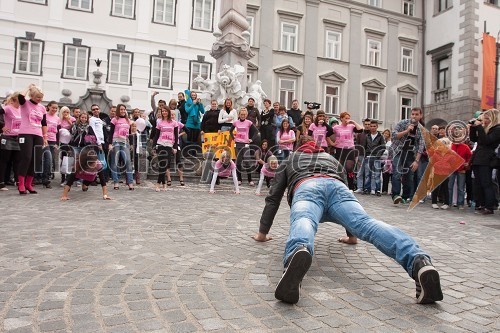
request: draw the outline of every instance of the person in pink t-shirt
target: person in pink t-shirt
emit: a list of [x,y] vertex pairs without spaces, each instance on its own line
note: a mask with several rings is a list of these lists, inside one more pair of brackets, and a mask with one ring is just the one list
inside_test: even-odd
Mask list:
[[279,144],[279,148],[277,156],[281,161],[286,160],[290,154],[293,150],[294,143],[296,140],[295,133],[290,127],[290,123],[288,119],[283,119],[281,123],[280,128],[277,134],[276,142]]
[[159,170],[156,188],[156,192],[160,191],[160,186],[162,186],[162,190],[166,191],[165,182],[165,175],[167,179],[166,182],[166,186],[171,186],[171,177],[170,173],[171,161],[177,152],[179,139],[178,134],[178,125],[176,121],[172,119],[171,111],[169,107],[165,106],[161,108],[161,118],[157,120],[155,135],[153,142],[154,151],[158,157],[158,164]]
[[[241,171],[244,170],[247,172],[248,182],[249,186],[254,186],[254,182],[252,180],[252,168],[243,167],[244,160],[248,158],[251,162],[255,162],[251,155],[250,145],[252,142],[252,138],[259,132],[250,120],[246,119],[248,115],[248,111],[245,107],[241,107],[239,111],[238,120],[234,121],[230,131],[230,136],[235,142],[236,161],[238,181],[239,185],[241,185]],[[236,135],[233,133],[236,128]],[[255,163],[253,163],[254,167]]]
[[[42,148],[48,145],[47,138],[46,107],[41,104],[44,96],[43,91],[35,85],[31,84],[24,93],[18,94],[18,99],[20,104],[21,120],[21,124],[19,130],[19,135],[20,155],[18,167],[18,189],[20,194],[24,195],[28,193],[36,194],[33,185],[35,170],[41,170],[41,158],[35,159],[35,156],[42,156]],[[30,96],[28,101],[25,96]]]
[[268,160],[268,163],[265,163],[261,170],[259,180],[255,194],[258,196],[262,195],[261,194],[261,190],[263,183],[264,179],[266,182],[267,188],[270,188],[271,184],[270,183],[271,181],[275,176],[276,169],[279,167],[279,163],[277,158],[274,156],[270,156]]
[[51,176],[55,166],[56,155],[58,152],[58,129],[60,126],[60,119],[58,115],[58,105],[56,101],[50,101],[47,105],[47,112],[46,116],[47,128],[47,138],[48,144],[43,150],[43,169],[41,173],[37,174],[37,177],[41,178],[41,181],[44,187],[51,188],[50,181]]
[[133,183],[133,175],[134,173],[130,153],[130,147],[128,141],[128,136],[130,132],[130,127],[131,121],[127,115],[127,110],[125,104],[118,104],[116,117],[111,120],[111,124],[110,133],[112,133],[108,141],[111,156],[110,159],[110,167],[112,176],[114,183],[114,189],[118,191],[119,187],[118,183],[119,181],[118,168],[117,164],[119,160],[119,156],[121,155],[126,167],[127,184],[130,190],[134,190]]
[[220,159],[215,163],[214,170],[212,178],[210,190],[209,192],[213,194],[215,192],[214,188],[219,178],[227,178],[232,175],[233,181],[235,188],[234,193],[240,194],[237,176],[236,171],[237,168],[235,164],[231,159],[231,154],[226,150],[221,153]]
[[331,127],[327,124],[326,119],[325,112],[322,110],[317,110],[316,117],[313,123],[309,126],[308,135],[313,137],[313,138],[320,146],[326,150],[328,150],[328,146],[332,146],[333,142],[330,138],[334,133]]
[[[7,190],[4,183],[5,175],[7,169],[7,165],[12,161],[12,168],[14,172],[15,179],[17,179],[17,171],[20,147],[19,148],[18,136],[21,123],[21,117],[18,98],[19,92],[16,92],[7,97],[1,110],[4,115],[4,126],[1,130],[0,159],[0,190],[4,191]],[[9,173],[8,178],[10,178],[10,170]]]
[[[60,110],[60,124],[58,132],[59,132],[60,138],[64,138],[66,134],[70,132],[76,119],[70,115],[70,110],[67,106],[63,106]],[[59,156],[61,160],[66,156],[73,157],[74,153],[72,148],[69,144],[69,142],[63,139],[59,139],[59,152],[60,150]],[[64,186],[66,179],[66,174],[61,172],[61,186]]]

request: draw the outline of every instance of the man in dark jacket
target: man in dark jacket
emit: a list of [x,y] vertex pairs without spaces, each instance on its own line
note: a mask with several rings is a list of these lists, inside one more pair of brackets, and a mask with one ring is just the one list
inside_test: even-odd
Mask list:
[[381,185],[381,157],[386,148],[385,144],[385,140],[381,133],[378,130],[378,121],[372,120],[369,127],[371,131],[365,136],[364,150],[365,152],[364,165],[363,169],[365,174],[363,194],[368,194],[370,193],[379,196],[381,195],[380,189]]
[[290,158],[282,163],[276,172],[273,185],[266,199],[266,205],[261,217],[259,231],[253,238],[257,241],[264,242],[272,238],[267,236],[285,192],[288,186],[288,202],[291,207],[289,236],[286,245],[284,260],[285,271],[275,290],[275,297],[282,301],[293,304],[298,302],[301,282],[312,262],[315,233],[320,222],[333,221],[341,225],[358,238],[370,242],[382,252],[397,261],[415,281],[417,302],[423,304],[439,301],[443,298],[437,270],[432,266],[430,258],[412,238],[399,229],[369,217],[352,193],[344,183],[342,167],[338,161],[315,144],[312,138],[306,136],[297,150]]

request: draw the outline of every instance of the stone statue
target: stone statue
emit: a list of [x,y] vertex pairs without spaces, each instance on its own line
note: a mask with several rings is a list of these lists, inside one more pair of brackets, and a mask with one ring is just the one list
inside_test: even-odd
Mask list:
[[204,105],[210,105],[210,100],[216,99],[219,105],[224,105],[225,98],[231,98],[233,101],[233,107],[238,108],[241,106],[246,106],[250,96],[254,98],[256,107],[261,111],[263,107],[263,99],[267,97],[261,86],[262,81],[258,80],[249,86],[248,93],[242,90],[241,79],[245,74],[245,69],[240,65],[236,65],[232,67],[226,64],[222,66],[222,70],[216,75],[216,80],[205,79],[200,76],[196,77],[193,81],[198,85],[199,97],[202,101]]

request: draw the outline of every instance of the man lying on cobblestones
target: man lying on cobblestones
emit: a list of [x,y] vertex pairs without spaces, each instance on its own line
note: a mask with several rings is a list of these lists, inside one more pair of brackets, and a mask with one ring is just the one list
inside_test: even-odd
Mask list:
[[285,270],[275,290],[275,297],[284,302],[294,304],[298,302],[301,282],[311,265],[314,246],[314,239],[319,222],[333,221],[341,225],[358,238],[371,243],[383,253],[397,261],[415,281],[417,302],[421,304],[432,303],[443,299],[438,271],[432,266],[430,258],[409,235],[397,228],[368,216],[353,194],[344,183],[342,168],[338,161],[315,144],[312,138],[305,136],[296,152],[278,168],[274,182],[268,195],[265,200],[266,204],[261,217],[259,231],[253,238],[257,241],[264,242],[272,239],[268,234],[286,189],[288,188],[288,202],[291,208],[290,217],[290,230],[285,249],[284,262]]

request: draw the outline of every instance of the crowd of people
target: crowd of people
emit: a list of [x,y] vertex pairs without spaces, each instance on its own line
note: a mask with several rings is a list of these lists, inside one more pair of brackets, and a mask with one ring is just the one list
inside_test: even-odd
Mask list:
[[[499,112],[494,109],[476,114],[474,120],[465,127],[450,129],[454,131],[467,131],[466,140],[450,140],[444,126],[433,125],[430,130],[431,137],[458,154],[464,161],[457,170],[448,170],[438,150],[426,149],[423,113],[420,108],[413,108],[410,118],[402,120],[391,129],[379,130],[379,122],[375,119],[364,119],[360,124],[353,120],[348,112],[343,112],[337,117],[327,114],[314,103],[308,104],[307,110],[300,110],[298,100],[294,100],[290,109],[268,99],[263,100],[263,110],[257,110],[255,99],[249,98],[248,105],[236,109],[228,97],[220,107],[214,99],[209,107],[205,107],[194,91],[179,92],[177,99],[155,101],[156,91],[151,96],[152,112],[148,114],[138,108],[129,113],[125,104],[113,105],[106,114],[95,103],[88,111],[77,108],[59,107],[55,100],[43,105],[43,90],[32,84],[25,91],[12,93],[4,100],[0,113],[2,132],[0,155],[0,190],[7,190],[9,185],[16,185],[20,194],[36,193],[35,183],[50,189],[56,172],[61,171],[61,186],[70,188],[74,183],[86,190],[89,184],[99,183],[105,187],[111,178],[114,191],[120,189],[122,174],[129,191],[141,182],[141,160],[147,159],[157,167],[156,191],[164,191],[172,185],[171,168],[178,172],[180,185],[185,185],[182,158],[186,149],[197,149],[203,141],[206,133],[229,132],[229,145],[234,145],[234,156],[227,150],[220,162],[211,161],[213,171],[210,191],[215,192],[214,186],[220,183],[220,179],[231,176],[233,168],[236,176],[235,191],[242,185],[242,174],[246,173],[248,186],[256,186],[252,178],[258,174],[259,184],[255,194],[260,194],[263,181],[270,188],[277,167],[295,151],[301,138],[310,135],[318,145],[340,162],[349,189],[355,193],[379,196],[390,194],[394,204],[410,203],[429,163],[432,169],[429,186],[433,209],[445,209],[456,206],[460,209],[474,204],[477,212],[490,215],[498,206],[498,148],[500,141]],[[446,173],[443,182],[434,183],[442,174]],[[340,239],[346,242],[356,242],[352,237]],[[90,173],[94,176],[80,177],[82,172]]]

